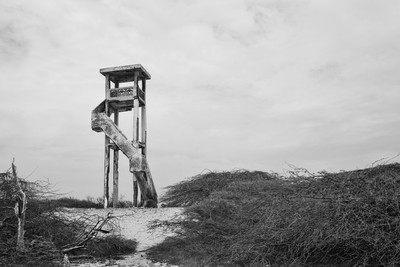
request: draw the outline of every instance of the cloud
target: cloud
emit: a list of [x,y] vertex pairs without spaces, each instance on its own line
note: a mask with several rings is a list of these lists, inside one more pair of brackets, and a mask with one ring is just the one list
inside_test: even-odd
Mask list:
[[[162,187],[207,169],[245,168],[278,171],[288,162],[317,169],[340,169],[364,166],[382,157],[391,157],[400,150],[395,141],[399,128],[398,94],[400,57],[399,13],[400,5],[394,2],[362,1],[190,1],[154,1],[143,3],[132,1],[34,1],[21,1],[0,3],[0,61],[8,64],[0,64],[2,133],[0,145],[1,157],[0,165],[7,168],[13,155],[17,158],[20,171],[27,173],[38,167],[35,176],[49,177],[67,191],[81,197],[102,194],[103,135],[90,130],[90,112],[104,97],[104,77],[97,71],[103,67],[140,63],[153,75],[148,87],[149,159],[156,185]],[[121,158],[121,193],[130,195],[131,179],[126,160]],[[131,137],[131,114],[121,114],[121,128]]]

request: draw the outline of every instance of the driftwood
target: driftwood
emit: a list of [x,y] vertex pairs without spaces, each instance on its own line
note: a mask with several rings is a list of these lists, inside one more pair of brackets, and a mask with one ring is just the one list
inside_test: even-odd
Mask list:
[[16,183],[16,185],[18,189],[18,194],[16,198],[15,211],[15,215],[17,216],[18,220],[18,224],[17,245],[17,250],[20,251],[24,251],[25,249],[24,238],[25,229],[24,231],[25,222],[26,204],[27,204],[26,195],[22,189],[20,183],[18,179],[16,167],[13,159],[12,166],[12,173]]

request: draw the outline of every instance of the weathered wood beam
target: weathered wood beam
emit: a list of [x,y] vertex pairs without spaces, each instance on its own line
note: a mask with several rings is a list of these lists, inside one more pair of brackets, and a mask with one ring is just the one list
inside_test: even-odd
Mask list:
[[[147,106],[143,105],[141,111],[141,138],[142,143],[144,143],[144,147],[142,147],[142,155],[146,156],[147,154],[147,122],[146,111],[146,107]],[[142,79],[142,89],[145,96],[146,93],[146,79]],[[146,97],[145,98],[146,100]]]
[[125,135],[115,124],[105,113],[97,112],[95,109],[92,113],[92,129],[98,131],[102,131],[112,140],[114,144],[118,146],[121,151],[130,159],[136,157],[136,154],[141,155],[138,153],[139,145],[136,143],[131,143]]
[[[134,96],[133,105],[133,144],[137,144],[139,139],[138,132],[139,107],[139,101],[136,95]],[[133,204],[136,208],[138,205],[138,178],[136,174],[138,173],[134,172],[133,173]],[[134,88],[135,92],[137,92],[138,84],[139,72],[135,71],[134,74],[133,78],[134,84]],[[131,164],[131,171],[133,171],[132,166],[132,161]]]
[[[109,138],[106,134],[105,137],[105,146],[104,167],[104,194],[103,198],[104,204],[104,208],[108,208],[109,196],[109,182],[110,162],[110,155]],[[108,97],[110,86],[110,80],[108,75],[105,75],[105,93],[106,97],[105,104],[105,114],[108,116],[110,112],[109,109],[109,104],[107,99]]]
[[133,205],[134,207],[138,207],[138,184],[137,179],[135,173],[133,175]]
[[[139,124],[138,126],[139,112],[139,101],[137,97],[135,97],[133,101],[133,141],[136,145],[139,140],[139,135],[138,137],[139,128],[138,130]],[[140,72],[136,71],[134,73],[134,85],[135,91],[137,90],[138,86],[138,79],[139,73]]]
[[[138,183],[141,193],[141,195],[143,203],[143,207],[148,208],[156,208],[158,203],[158,199],[157,194],[154,189],[154,185],[153,185],[151,177],[148,174],[150,173],[143,171],[139,172],[135,172],[135,177],[136,175]],[[152,184],[153,186],[150,185]]]
[[[118,167],[119,155],[119,150],[114,148],[113,163],[113,208],[117,208],[118,206],[118,195],[119,179]],[[114,110],[114,122],[118,127],[119,121],[119,114],[118,110]]]
[[104,208],[106,208],[108,207],[109,197],[109,182],[110,162],[110,147],[108,146],[109,140],[109,139],[106,135],[105,140],[105,147],[104,166],[104,195],[103,199],[104,203]]

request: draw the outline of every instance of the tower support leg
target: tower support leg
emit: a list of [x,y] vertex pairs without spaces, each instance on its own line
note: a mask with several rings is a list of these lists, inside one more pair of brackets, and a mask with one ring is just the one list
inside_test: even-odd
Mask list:
[[109,139],[106,135],[105,140],[105,148],[104,167],[104,199],[103,197],[104,204],[104,208],[106,208],[108,207],[109,197],[109,181],[110,161],[110,148],[108,144],[109,143]]
[[135,176],[135,174],[133,174],[133,205],[134,207],[138,207],[138,184],[137,180]]
[[[113,208],[117,208],[118,206],[118,198],[119,176],[118,169],[119,153],[119,149],[116,147],[114,148],[113,163]],[[114,122],[118,127],[119,123],[119,112],[117,108],[115,111],[114,109]],[[118,87],[118,84],[115,85]]]
[[113,208],[117,208],[118,206],[118,196],[119,178],[118,167],[119,153],[118,149],[116,149],[114,150],[113,161],[113,197],[112,195],[113,201],[112,199],[113,204]]

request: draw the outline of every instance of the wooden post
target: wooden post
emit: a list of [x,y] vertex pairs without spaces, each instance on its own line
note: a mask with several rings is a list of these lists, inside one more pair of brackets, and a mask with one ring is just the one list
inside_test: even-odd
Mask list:
[[[142,157],[146,157],[147,153],[147,132],[146,109],[146,105],[144,104],[141,108],[141,133],[142,141],[144,145],[142,148]],[[143,97],[146,102],[146,79],[143,78],[142,81],[142,90],[144,94],[144,96]],[[142,206],[144,205],[144,198],[142,194],[143,194],[142,192],[140,197],[141,197],[139,205]],[[143,172],[143,174],[145,178],[145,174]]]
[[109,138],[107,136],[105,139],[105,148],[104,167],[104,208],[106,208],[108,207],[109,195],[109,180],[110,162],[110,147],[108,146],[109,142]]
[[[113,190],[112,198],[113,208],[117,208],[118,206],[118,197],[119,191],[118,193],[119,183],[119,171],[118,173],[119,150],[117,146],[116,146],[114,147],[113,148]],[[119,126],[119,111],[118,109],[114,109],[114,121],[115,125]],[[115,88],[119,88],[119,82],[115,80],[114,85]]]
[[[109,181],[110,161],[110,155],[109,138],[106,134],[105,137],[105,147],[104,168],[104,208],[108,208],[109,196]],[[106,97],[105,106],[105,115],[106,113],[108,117],[109,115],[109,104],[107,98],[108,93],[109,95],[110,84],[110,80],[108,75],[106,75],[105,78],[105,93]]]
[[[118,147],[115,146],[114,149],[113,162],[114,160],[113,169],[113,208],[117,208],[118,206],[118,196],[119,178],[118,167],[119,155],[119,151]],[[119,121],[119,112],[118,110],[114,110],[114,122],[118,127]]]
[[134,207],[138,207],[138,184],[137,179],[135,175],[136,174],[133,174],[134,177],[133,182],[133,205]]
[[[141,115],[141,127],[142,133],[141,131],[142,139],[143,144],[144,142],[144,146],[142,149],[142,155],[145,156],[147,155],[147,130],[146,105],[144,105],[142,106]],[[144,77],[142,80],[142,89],[144,94],[144,98],[146,102],[146,81]]]
[[[142,148],[142,157],[146,157],[147,151],[147,131],[146,111],[146,107],[144,104],[141,108],[141,140],[144,145]],[[146,92],[146,81],[143,77],[142,82],[142,90],[145,95]],[[141,207],[144,203],[144,199],[141,193],[140,198],[139,206],[140,205]],[[144,94],[144,98],[146,101],[146,97]]]
[[[139,101],[136,96],[133,101],[133,143],[138,142],[138,119],[139,113],[138,115],[139,109]],[[138,205],[137,201],[138,199],[138,184],[136,175],[133,172],[133,204],[136,208]],[[134,73],[134,89],[137,93],[138,83],[138,78],[139,74],[136,70]]]
[[[133,133],[133,143],[138,142],[139,138],[138,139],[139,128],[138,130],[139,108],[139,101],[137,96],[133,101],[133,126],[134,124]],[[137,92],[138,84],[138,80],[139,72],[137,71],[135,71],[134,76],[134,87]]]

